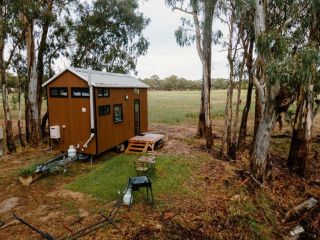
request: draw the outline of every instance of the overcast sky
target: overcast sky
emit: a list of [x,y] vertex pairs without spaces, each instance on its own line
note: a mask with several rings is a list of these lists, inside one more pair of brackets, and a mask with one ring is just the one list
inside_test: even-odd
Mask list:
[[[149,77],[153,75],[157,75],[162,78],[172,75],[176,75],[188,79],[201,79],[201,63],[194,44],[189,47],[180,48],[176,43],[174,32],[180,24],[180,18],[185,15],[177,11],[173,12],[169,7],[165,5],[165,0],[150,0],[140,2],[140,10],[145,16],[150,18],[151,22],[144,31],[144,36],[149,40],[150,44],[147,55],[139,58],[137,67],[138,77],[143,78]],[[228,69],[227,65],[226,52],[222,51],[222,46],[214,46],[212,56],[212,77],[215,78],[222,77],[227,78],[228,74]],[[225,32],[221,23],[214,22],[214,28],[215,30],[219,29]]]

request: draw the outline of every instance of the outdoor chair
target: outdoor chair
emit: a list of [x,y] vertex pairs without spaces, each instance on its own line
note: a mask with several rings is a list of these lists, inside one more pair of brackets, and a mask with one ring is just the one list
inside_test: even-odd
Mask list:
[[156,156],[145,155],[140,157],[139,157],[137,161],[142,162],[154,173],[156,169],[155,164],[156,166]]
[[141,162],[138,158],[138,160],[135,160],[134,163],[135,168],[137,176],[138,175],[142,172],[145,175],[147,175],[147,173],[149,169],[148,164],[146,162],[142,161]]

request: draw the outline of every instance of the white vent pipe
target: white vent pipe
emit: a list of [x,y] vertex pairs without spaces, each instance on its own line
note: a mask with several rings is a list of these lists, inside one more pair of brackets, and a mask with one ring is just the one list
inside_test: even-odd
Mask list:
[[91,133],[89,138],[86,143],[85,143],[83,147],[86,148],[87,148],[89,143],[93,138],[95,135],[95,131],[94,114],[94,101],[93,86],[91,80],[91,73],[88,73],[88,83],[89,87],[90,105],[90,129]]

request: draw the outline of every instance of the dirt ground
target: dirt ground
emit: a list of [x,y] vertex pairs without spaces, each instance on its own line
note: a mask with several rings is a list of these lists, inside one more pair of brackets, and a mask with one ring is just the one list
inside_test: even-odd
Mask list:
[[[195,193],[188,196],[167,196],[161,199],[160,203],[167,203],[162,206],[151,207],[144,204],[135,204],[129,212],[126,207],[122,207],[116,218],[117,225],[121,228],[121,233],[111,226],[106,226],[81,239],[252,239],[256,237],[247,231],[254,233],[255,229],[247,222],[256,223],[265,221],[272,231],[266,238],[258,237],[257,239],[285,239],[293,227],[302,222],[311,235],[320,237],[320,215],[319,206],[296,220],[288,223],[282,223],[285,213],[296,205],[311,197],[320,200],[320,186],[304,180],[288,173],[285,167],[285,159],[287,152],[289,139],[282,139],[272,138],[271,155],[273,159],[273,181],[264,188],[254,192],[253,188],[254,184],[250,177],[241,175],[241,170],[247,170],[249,165],[248,158],[248,152],[244,152],[236,161],[230,162],[211,157],[210,161],[202,162],[185,183],[190,192]],[[69,235],[71,229],[78,229],[103,219],[99,211],[107,212],[112,208],[113,202],[106,205],[81,193],[65,190],[64,185],[101,164],[101,160],[97,159],[91,167],[89,162],[74,162],[67,174],[51,175],[32,183],[29,187],[24,186],[18,181],[19,169],[30,164],[30,160],[45,155],[49,156],[57,153],[46,150],[46,145],[38,149],[30,149],[24,152],[5,156],[0,159],[0,227],[0,239],[41,239],[40,236],[13,218],[13,214],[20,216],[42,230],[58,238]],[[168,139],[163,148],[159,150],[159,154],[176,154],[182,156],[193,156],[203,152],[204,141],[195,137],[196,125],[182,124],[184,125],[154,125],[150,127],[153,131],[167,134]],[[269,213],[263,209],[257,209],[252,216],[237,212],[249,202],[261,204],[262,199],[266,199],[270,204],[271,208]],[[223,121],[214,122],[216,141],[216,148],[218,149],[222,133]],[[316,135],[320,133],[319,118],[315,127]],[[315,149],[319,149],[320,142],[314,144]],[[234,216],[241,216],[244,223]],[[84,219],[78,223],[72,224],[79,219]],[[236,210],[229,206],[237,206]],[[286,133],[286,128],[280,133]],[[316,160],[319,164],[319,155]],[[268,218],[267,214],[273,215]],[[269,221],[273,218],[275,222]]]

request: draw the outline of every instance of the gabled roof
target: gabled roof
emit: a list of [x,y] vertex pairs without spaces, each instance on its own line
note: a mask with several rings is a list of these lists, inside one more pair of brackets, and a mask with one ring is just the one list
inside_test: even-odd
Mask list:
[[87,82],[91,81],[91,84],[95,87],[121,88],[148,88],[148,85],[147,85],[141,81],[129,75],[123,74],[113,73],[107,72],[97,71],[86,69],[70,67],[69,67],[64,70],[50,79],[44,83],[43,82],[42,87],[46,86],[48,84],[53,81],[64,72],[69,71],[71,72],[83,80]]

